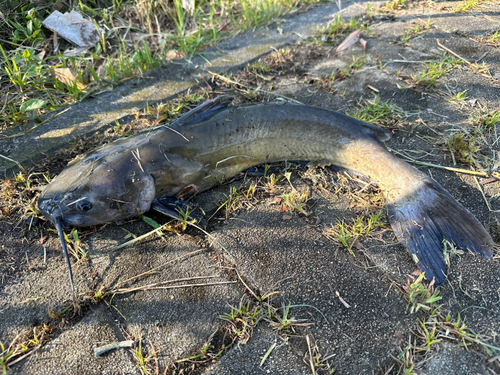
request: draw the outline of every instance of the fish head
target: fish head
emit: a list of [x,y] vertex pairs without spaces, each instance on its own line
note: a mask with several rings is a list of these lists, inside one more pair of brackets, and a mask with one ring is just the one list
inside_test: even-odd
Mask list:
[[105,152],[103,153],[95,153],[70,165],[45,188],[38,200],[38,206],[43,215],[54,223],[58,222],[65,228],[72,226],[84,226],[97,225],[135,217],[149,210],[154,199],[156,192],[153,177],[142,169],[141,165],[131,154],[122,155]]

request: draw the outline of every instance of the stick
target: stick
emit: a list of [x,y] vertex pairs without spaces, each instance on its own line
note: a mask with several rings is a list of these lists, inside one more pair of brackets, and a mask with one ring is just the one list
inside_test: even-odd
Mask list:
[[457,54],[451,50],[442,45],[439,41],[439,39],[436,39],[438,46],[439,46],[448,52],[465,62],[469,65],[472,65],[472,63],[471,63],[464,58]]
[[125,289],[119,289],[113,292],[113,294],[123,294],[128,293],[139,290],[143,290],[168,289],[175,289],[192,287],[209,286],[229,284],[233,284],[237,282],[235,281],[226,281],[222,282],[219,282],[199,284],[193,284],[179,285],[169,286],[147,287],[148,286],[135,288]]
[[103,346],[94,349],[95,356],[97,357],[111,350],[112,350],[120,348],[129,348],[133,346],[135,341],[131,340],[127,340],[127,341],[116,342]]
[[388,148],[390,151],[402,156],[407,159],[411,163],[425,166],[438,168],[447,170],[455,172],[467,174],[474,175],[482,177],[490,177],[488,173],[486,172],[479,172],[456,168],[443,166],[435,164],[424,162],[418,161],[406,155],[395,150]]

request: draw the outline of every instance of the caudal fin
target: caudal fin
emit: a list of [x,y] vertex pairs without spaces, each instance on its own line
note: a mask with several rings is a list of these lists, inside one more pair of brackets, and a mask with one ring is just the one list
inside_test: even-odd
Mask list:
[[420,190],[416,192],[414,196],[405,198],[403,202],[388,205],[387,209],[390,223],[399,241],[405,245],[420,269],[430,281],[435,278],[436,284],[442,284],[446,278],[446,265],[443,252],[443,238],[453,243],[459,248],[485,258],[491,258],[492,251],[494,243],[491,237],[480,222],[466,209],[438,184],[432,180],[425,180]]

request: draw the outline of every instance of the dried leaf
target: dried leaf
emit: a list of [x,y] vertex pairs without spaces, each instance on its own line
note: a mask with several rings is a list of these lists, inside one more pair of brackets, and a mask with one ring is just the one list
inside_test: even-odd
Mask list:
[[366,52],[366,49],[367,41],[362,38],[361,37],[360,42]]
[[83,90],[86,86],[81,82],[80,82],[78,77],[72,72],[70,68],[54,68],[54,73],[57,79],[61,82],[69,86],[74,86],[76,81],[76,84],[79,90]]
[[361,31],[360,30],[356,30],[347,37],[338,47],[336,51],[336,53],[338,53],[349,48],[357,42],[360,36]]

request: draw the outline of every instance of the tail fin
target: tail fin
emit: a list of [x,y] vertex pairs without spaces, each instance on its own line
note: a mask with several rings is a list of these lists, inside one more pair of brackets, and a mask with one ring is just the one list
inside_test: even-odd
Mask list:
[[485,258],[491,258],[493,246],[493,240],[478,220],[437,183],[432,180],[425,180],[422,187],[414,196],[405,198],[403,202],[387,205],[387,209],[390,223],[399,241],[405,245],[420,269],[430,281],[435,278],[436,284],[442,284],[446,278],[446,265],[442,249],[442,243],[443,239],[453,242],[456,246]]

